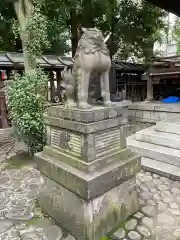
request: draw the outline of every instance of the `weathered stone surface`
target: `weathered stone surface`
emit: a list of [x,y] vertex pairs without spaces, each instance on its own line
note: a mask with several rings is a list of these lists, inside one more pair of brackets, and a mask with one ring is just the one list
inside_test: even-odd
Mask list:
[[180,238],[180,228],[176,229],[175,231],[173,231],[172,235],[178,239]]
[[58,226],[52,225],[53,226],[49,226],[45,228],[44,227],[44,232],[47,238],[47,239],[52,240],[59,240],[61,239],[63,235],[62,231]]
[[142,200],[149,200],[153,195],[154,194],[148,191],[146,192],[141,192],[139,195]]
[[154,226],[153,219],[147,217],[143,217],[142,220],[142,225],[146,227],[149,231],[153,231],[152,230]]
[[148,205],[143,207],[142,206],[141,210],[143,213],[149,217],[153,217],[155,214],[155,207],[151,205]]
[[152,176],[146,175],[144,175],[141,179],[141,181],[145,182],[149,182],[152,181]]
[[105,120],[106,119],[114,118],[120,116],[128,117],[126,115],[127,109],[127,105],[123,103],[119,103],[117,106],[117,104],[113,106],[105,108],[102,106],[93,106],[93,108],[91,109],[87,109],[83,110],[79,109],[64,109],[64,107],[62,106],[52,106],[48,108],[48,115],[57,118],[59,117],[74,121],[87,123]]
[[161,194],[162,198],[172,198],[172,195],[170,191],[162,191]]
[[43,229],[28,229],[28,230],[22,233],[21,235],[21,239],[24,240],[43,240],[41,239],[45,240],[49,240],[48,239],[44,233]]
[[118,240],[119,239],[123,239],[126,235],[126,234],[125,230],[121,228],[122,229],[118,229],[113,235],[113,238]]
[[173,198],[167,198],[166,197],[162,198],[162,199],[164,203],[168,203],[173,202]]
[[6,220],[0,220],[0,235],[7,231],[13,227],[13,222]]
[[180,189],[178,188],[172,188],[171,191],[174,195],[179,195],[180,193]]
[[[46,155],[52,158],[59,159],[57,160],[61,159],[61,163],[62,162],[76,168],[81,171],[86,173],[90,173],[92,174],[98,171],[103,169],[103,168],[111,166],[113,164],[118,164],[120,159],[123,160],[127,159],[130,152],[130,149],[128,148],[121,149],[115,152],[108,154],[107,153],[105,157],[98,158],[100,159],[95,160],[95,154],[93,158],[84,160],[76,157],[73,157],[62,152],[61,149],[56,147],[57,148],[46,146],[45,146],[43,150],[43,154],[44,156]],[[87,160],[92,160],[94,161],[87,162]]]
[[82,239],[86,237],[90,239],[93,235],[96,239],[103,236],[111,230],[116,228],[118,223],[124,220],[128,216],[134,214],[139,208],[137,200],[137,194],[134,190],[135,185],[133,181],[131,180],[123,183],[117,187],[109,191],[103,195],[88,202],[79,197],[48,178],[45,177],[45,184],[42,189],[40,196],[40,202],[43,210],[56,220],[59,224],[64,226],[69,232],[73,232],[74,237]]
[[87,124],[80,122],[68,120],[61,118],[56,118],[48,116],[46,116],[45,119],[45,123],[54,127],[58,127],[61,126],[61,128],[68,129],[71,131],[74,131],[78,133],[83,133],[85,134],[92,133],[115,127],[126,124],[127,122],[127,120],[125,118],[121,117],[119,117],[111,119],[107,119],[102,121],[94,122]]
[[129,230],[134,230],[136,228],[137,224],[137,220],[136,219],[132,219],[128,221],[125,225],[125,229],[131,231]]
[[65,238],[62,239],[64,240],[75,240],[75,239],[72,235],[68,234]]
[[157,218],[157,224],[160,226],[171,226],[175,224],[175,219],[170,215],[166,213],[162,213],[158,215]]
[[150,199],[147,201],[147,205],[150,205],[155,206],[156,204],[156,202]]
[[137,212],[137,213],[132,216],[137,219],[140,219],[145,215],[140,212]]
[[172,202],[171,204],[171,201],[169,205],[171,209],[178,209],[179,208],[177,204],[178,203]]
[[166,210],[168,206],[166,203],[162,202],[158,202],[157,205],[157,209],[159,213],[164,212],[165,208]]
[[117,186],[127,180],[132,178],[135,174],[135,173],[139,171],[140,165],[140,158],[137,157],[137,155],[130,155],[128,159],[120,161],[118,164],[113,164],[106,169],[106,168],[93,174],[86,174],[61,162],[57,159],[51,158],[47,156],[43,157],[43,153],[38,153],[36,156],[36,161],[39,169],[42,173],[50,178],[55,181],[69,189],[76,194],[87,200],[99,196],[112,188]]
[[162,191],[168,190],[169,189],[167,185],[163,184],[165,185],[162,184],[160,185],[158,185],[157,188]]
[[145,205],[145,201],[140,198],[139,199],[139,203],[142,207],[143,206]]
[[161,199],[161,197],[159,193],[155,193],[153,196],[153,200],[156,202],[159,202]]
[[180,216],[180,210],[176,209],[168,209],[169,212],[174,216]]
[[149,238],[151,235],[149,230],[143,226],[138,226],[137,229],[138,231],[141,235],[142,236],[146,238]]
[[151,187],[150,192],[155,193],[158,191],[156,188],[152,188]]
[[129,239],[132,240],[141,240],[141,235],[135,231],[130,231],[128,234]]

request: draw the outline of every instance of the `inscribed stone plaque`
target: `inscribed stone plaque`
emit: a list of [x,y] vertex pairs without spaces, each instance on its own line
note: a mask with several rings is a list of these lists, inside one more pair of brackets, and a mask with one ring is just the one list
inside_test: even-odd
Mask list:
[[120,137],[120,128],[116,128],[114,129],[106,130],[105,132],[99,133],[95,135],[95,145],[96,157],[101,157],[106,156],[106,155],[115,151],[119,150],[121,146]]
[[55,147],[59,147],[65,151],[69,152],[74,155],[78,157],[82,156],[81,155],[82,137],[73,133],[69,133],[69,132],[58,129],[52,128],[51,133],[51,145]]

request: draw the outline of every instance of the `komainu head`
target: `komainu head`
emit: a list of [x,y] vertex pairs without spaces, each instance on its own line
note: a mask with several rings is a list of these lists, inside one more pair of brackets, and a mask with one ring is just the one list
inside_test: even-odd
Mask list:
[[104,38],[102,32],[96,28],[82,28],[83,33],[82,37],[83,39],[88,41],[90,43],[94,45],[98,45],[101,46],[104,42]]

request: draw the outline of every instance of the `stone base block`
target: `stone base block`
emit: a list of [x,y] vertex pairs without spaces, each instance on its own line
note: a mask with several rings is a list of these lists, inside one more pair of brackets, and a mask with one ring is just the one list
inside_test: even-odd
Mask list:
[[[88,200],[92,199],[101,195],[113,188],[117,186],[123,182],[133,178],[140,168],[140,158],[135,154],[128,156],[127,159],[120,159],[120,153],[118,158],[117,156],[117,161],[109,166],[104,165],[101,170],[96,171],[87,173],[85,173],[61,161],[57,158],[52,158],[49,156],[42,153],[38,153],[35,157],[38,166],[38,170],[44,175],[50,178],[54,181],[65,187],[71,191],[78,195],[82,198]],[[111,159],[113,161],[113,155]]]
[[125,220],[129,216],[135,213],[139,208],[137,193],[135,187],[135,178],[124,182],[120,185],[112,189],[100,196],[89,201],[83,199],[49,178],[44,176],[44,185],[41,190],[40,197],[40,204],[44,212],[51,216],[54,219],[76,238],[76,239],[81,240],[94,240],[106,235],[109,232],[116,229],[121,221]]

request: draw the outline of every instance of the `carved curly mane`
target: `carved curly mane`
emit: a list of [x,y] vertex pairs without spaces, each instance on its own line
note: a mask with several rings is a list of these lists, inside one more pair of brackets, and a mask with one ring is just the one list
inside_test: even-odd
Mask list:
[[99,51],[106,55],[109,55],[109,52],[105,43],[104,42],[104,38],[101,31],[95,28],[89,28],[91,29],[86,29],[86,30],[81,37],[81,38],[78,43],[78,46],[76,51],[75,58],[82,50],[85,54],[89,54],[89,53],[93,54],[98,51]]

